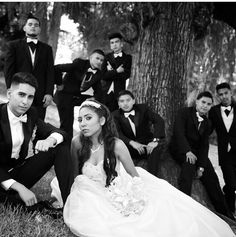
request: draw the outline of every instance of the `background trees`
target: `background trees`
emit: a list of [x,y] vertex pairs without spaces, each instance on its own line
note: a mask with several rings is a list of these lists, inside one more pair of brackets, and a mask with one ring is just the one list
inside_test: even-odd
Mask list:
[[[197,90],[208,89],[214,91],[215,81],[226,80],[234,83],[235,77],[235,32],[231,27],[213,19],[212,14],[214,7],[213,3],[176,2],[104,2],[13,2],[0,3],[0,27],[1,39],[0,44],[2,51],[0,56],[4,58],[4,46],[3,41],[22,37],[22,26],[27,14],[31,12],[40,18],[42,27],[41,40],[49,43],[53,47],[54,55],[56,54],[59,34],[64,39],[68,38],[66,34],[60,34],[60,19],[63,14],[68,14],[74,21],[79,23],[78,29],[81,33],[82,37],[80,41],[87,50],[82,53],[87,52],[99,47],[107,52],[109,48],[107,37],[111,31],[121,31],[125,37],[126,45],[126,50],[133,54],[133,68],[129,88],[133,91],[139,102],[146,102],[165,118],[168,137],[171,133],[172,122],[177,109],[183,105],[189,95],[195,95]],[[77,42],[73,42],[74,46],[76,48]]]

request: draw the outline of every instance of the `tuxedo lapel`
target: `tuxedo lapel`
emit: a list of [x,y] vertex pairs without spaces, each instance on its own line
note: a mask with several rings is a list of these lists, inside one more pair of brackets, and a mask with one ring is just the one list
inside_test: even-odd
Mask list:
[[33,67],[34,69],[39,62],[40,64],[39,60],[39,57],[40,53],[43,49],[42,44],[41,45],[40,41],[38,41],[35,53],[35,59]]
[[7,152],[7,156],[10,158],[11,157],[12,145],[12,139],[10,125],[8,117],[7,108],[7,104],[6,104],[2,106],[1,117],[1,122],[0,120],[1,125],[1,129],[2,129],[5,140],[6,148]]
[[236,119],[236,107],[234,104],[233,109],[233,120],[229,130],[230,133],[231,129],[233,129],[235,127]]
[[198,128],[199,124],[198,119],[196,113],[196,109],[194,108],[193,107],[191,113],[193,122],[196,129],[198,132]]
[[30,116],[28,114],[27,118],[27,122],[26,123],[22,123],[24,138],[23,145],[22,143],[20,154],[20,158],[24,159],[25,158],[28,151],[28,147],[29,141],[31,137],[32,127],[32,120]]
[[29,47],[26,41],[27,40],[22,40],[22,48],[25,55],[26,53],[26,57],[30,66],[31,66],[31,69],[33,69],[32,61]]
[[[215,109],[216,111],[216,115],[218,119],[220,126],[221,124],[222,129],[226,131],[227,133],[227,130],[224,123],[221,113],[221,108],[220,104],[218,105],[217,105]],[[232,128],[232,125],[231,126]]]
[[39,41],[38,42],[37,46],[35,52],[34,66],[32,63],[33,67],[34,69],[39,62],[40,64],[39,59],[39,55],[41,50],[43,50]]
[[129,121],[128,118],[125,117],[123,113],[121,115],[122,124],[123,123],[125,128],[128,130],[126,131],[131,135],[129,136],[134,138],[135,136],[132,129]]

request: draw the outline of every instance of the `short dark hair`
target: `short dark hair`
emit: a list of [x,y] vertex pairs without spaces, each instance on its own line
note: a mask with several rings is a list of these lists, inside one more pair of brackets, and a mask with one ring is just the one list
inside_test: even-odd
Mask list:
[[113,32],[115,33],[111,33],[108,37],[109,40],[116,38],[119,38],[121,41],[123,38],[123,36],[118,32]]
[[230,83],[224,82],[220,84],[219,83],[216,87],[216,89],[217,93],[220,89],[226,89],[224,88],[231,90],[231,88],[229,84]]
[[99,54],[105,57],[105,53],[100,49],[96,49],[92,51],[91,55],[95,53]]
[[208,91],[204,91],[200,93],[199,93],[197,97],[197,100],[201,99],[202,97],[206,97],[212,99],[212,103],[213,102],[213,98],[212,94]]
[[28,84],[33,87],[37,90],[38,86],[38,84],[37,80],[31,73],[25,72],[19,72],[14,74],[11,81],[11,85],[26,84]]
[[26,26],[27,21],[30,19],[34,19],[38,21],[40,27],[40,22],[39,18],[38,18],[31,13],[29,13],[26,19],[25,24]]
[[128,95],[132,97],[132,99],[136,99],[135,98],[132,92],[128,90],[123,90],[119,92],[117,98],[118,101],[120,97],[124,95]]

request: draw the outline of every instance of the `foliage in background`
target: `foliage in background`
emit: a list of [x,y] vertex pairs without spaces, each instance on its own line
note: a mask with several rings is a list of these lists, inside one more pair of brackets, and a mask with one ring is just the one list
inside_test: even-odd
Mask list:
[[[194,40],[189,48],[189,52],[186,74],[181,77],[187,77],[180,82],[187,92],[182,95],[182,101],[186,99],[189,94],[192,99],[199,90],[208,89],[214,91],[215,84],[220,81],[225,80],[232,82],[234,85],[235,71],[235,34],[234,30],[222,22],[216,21],[212,18],[213,7],[213,3],[171,3],[141,2],[44,2],[8,2],[4,3],[0,3],[0,34],[7,39],[19,38],[22,33],[22,25],[27,13],[31,11],[42,20],[42,30],[41,39],[46,42],[52,45],[55,53],[57,46],[69,45],[69,48],[76,52],[72,58],[80,56],[86,57],[86,53],[91,51],[95,48],[102,48],[105,52],[109,51],[108,33],[118,30],[122,32],[127,43],[125,49],[133,54],[134,58],[141,57],[146,57],[145,54],[140,55],[140,51],[145,51],[149,45],[144,46],[142,37],[145,37],[149,28],[154,32],[160,26],[158,22],[164,19],[172,26],[171,20],[165,15],[167,8],[172,8],[173,19],[182,20],[178,14],[187,6],[193,5],[193,15],[190,29],[194,35]],[[82,36],[78,41],[66,31],[59,31],[60,18],[62,14],[68,14],[70,18],[79,23],[78,30]],[[140,97],[141,102],[147,102],[142,99],[146,97],[145,91],[156,87],[157,78],[146,83],[147,87],[142,94],[137,88],[137,82],[138,74],[134,70],[131,79],[134,79],[133,85],[134,89]],[[159,98],[154,93],[149,93],[149,101],[156,100],[151,106],[157,107]],[[157,75],[160,68],[156,67],[152,76],[147,74],[149,70],[144,69],[146,77],[153,78],[153,75]],[[170,38],[170,44],[168,47],[174,55],[175,40]],[[157,23],[157,27],[151,27],[155,20]],[[82,44],[86,50],[79,48],[78,44]],[[4,55],[4,47],[2,47],[2,51],[1,55]],[[182,105],[179,101],[176,108]],[[173,76],[172,81],[176,80]],[[0,41],[0,47],[1,47],[2,41]],[[143,68],[148,67],[146,64]]]
[[235,61],[236,57],[235,53],[236,43],[236,39],[235,30],[226,24],[222,22],[213,19],[211,24],[209,26],[205,37],[194,41],[194,45],[192,53],[192,57],[188,71],[188,91],[189,99],[188,103],[191,104],[191,102],[196,96],[199,91],[205,90],[209,90],[215,93],[215,88],[216,84],[226,81],[230,83],[233,89],[235,87],[236,81],[236,74]]

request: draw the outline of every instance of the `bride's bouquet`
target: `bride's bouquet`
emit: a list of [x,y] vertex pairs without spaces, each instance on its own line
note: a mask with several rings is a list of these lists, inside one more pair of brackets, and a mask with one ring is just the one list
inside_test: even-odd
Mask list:
[[121,214],[125,216],[136,215],[140,215],[144,209],[145,205],[146,205],[147,199],[144,190],[144,185],[140,177],[136,177],[132,178],[129,182],[124,185],[121,180],[120,176],[117,176],[111,183],[108,189],[107,190],[108,196],[112,204]]

